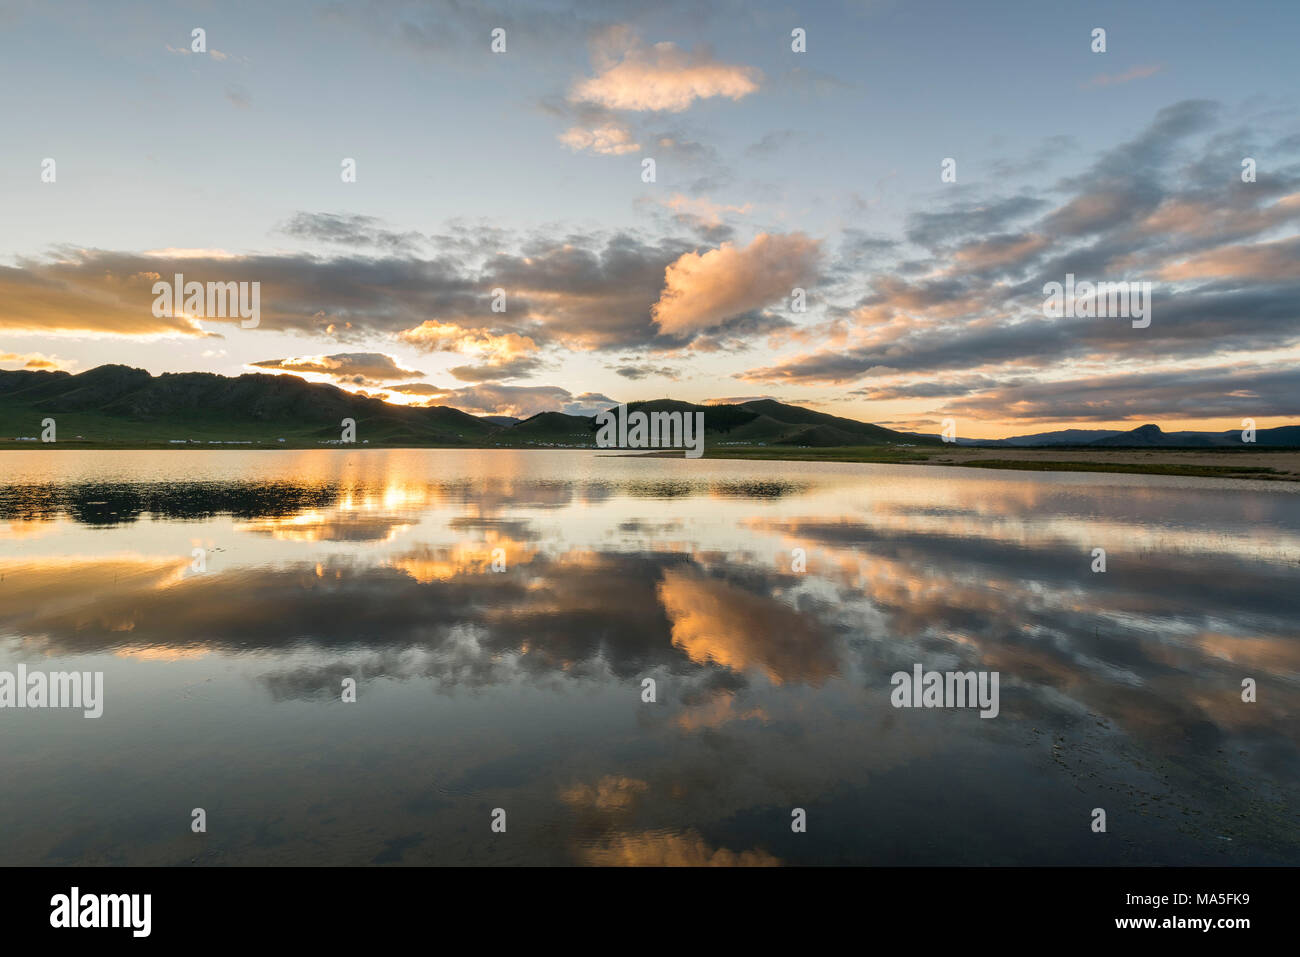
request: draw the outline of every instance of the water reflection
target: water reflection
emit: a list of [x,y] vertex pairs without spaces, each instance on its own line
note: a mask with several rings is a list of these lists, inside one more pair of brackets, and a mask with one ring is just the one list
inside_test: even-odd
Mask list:
[[[1300,863],[1300,827],[1287,800],[1297,779],[1300,496],[1278,484],[1113,476],[982,473],[914,467],[632,459],[560,452],[185,453],[7,453],[9,482],[0,491],[0,661],[106,671],[106,717],[83,723],[54,712],[2,712],[0,731],[13,772],[0,785],[0,827],[13,836],[6,863],[1234,863]],[[1002,672],[1001,717],[890,708],[888,676],[913,665]],[[189,807],[224,807],[225,827],[190,836]],[[489,840],[490,808],[508,808],[508,840]],[[1089,812],[1106,806],[1112,833],[1091,834]],[[791,808],[808,810],[808,834],[790,832]],[[344,678],[359,682],[357,705],[338,700]],[[1241,703],[1242,677],[1259,682],[1258,702]],[[1094,547],[1107,549],[1107,572],[1089,571]],[[657,702],[643,703],[643,679],[654,679]]]

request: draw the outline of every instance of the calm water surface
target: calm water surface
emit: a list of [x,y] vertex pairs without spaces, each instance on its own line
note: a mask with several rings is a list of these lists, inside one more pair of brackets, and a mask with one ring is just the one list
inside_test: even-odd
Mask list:
[[[0,669],[104,671],[105,711],[97,721],[69,711],[0,709],[0,864],[504,864],[759,863],[1028,864],[1032,863],[1299,864],[1297,705],[1300,701],[1300,496],[1292,485],[1140,476],[992,472],[928,467],[619,458],[563,451],[0,452]],[[1000,713],[891,708],[889,675],[913,667],[1000,672]],[[191,809],[207,811],[208,833],[191,833]],[[808,833],[791,833],[794,807],[807,810]],[[490,832],[492,809],[507,810],[507,833]],[[1241,702],[1242,678],[1258,682],[1258,702]],[[340,701],[343,678],[357,680],[357,703]],[[1093,548],[1107,549],[1107,572],[1091,572]],[[642,703],[642,679],[656,679],[658,702]],[[1096,807],[1107,811],[1107,834],[1089,828]],[[806,572],[791,570],[796,548],[806,553]]]

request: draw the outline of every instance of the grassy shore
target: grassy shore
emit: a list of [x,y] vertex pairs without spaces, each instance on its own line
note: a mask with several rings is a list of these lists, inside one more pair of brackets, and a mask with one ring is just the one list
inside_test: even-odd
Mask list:
[[[1014,448],[862,446],[840,447],[742,446],[708,446],[705,457],[719,459],[933,465],[1020,471],[1118,473],[1289,481],[1300,481],[1300,450],[1262,449],[1178,449]],[[479,448],[544,449],[582,446],[535,444],[469,444],[375,441],[353,445],[324,444],[318,439],[294,435],[281,442],[259,438],[248,443],[238,442],[172,444],[154,437],[117,437],[117,441],[97,441],[74,436],[53,443],[0,441],[0,451],[116,450],[231,451],[329,449],[435,449],[462,450]],[[587,449],[595,454],[681,458],[681,451],[649,452]]]
[[1268,449],[1212,449],[979,448],[967,446],[941,449],[916,449],[876,446],[857,448],[802,448],[726,447],[710,448],[706,454],[713,458],[773,460],[917,464],[1029,471],[1092,472],[1300,481],[1300,450]]

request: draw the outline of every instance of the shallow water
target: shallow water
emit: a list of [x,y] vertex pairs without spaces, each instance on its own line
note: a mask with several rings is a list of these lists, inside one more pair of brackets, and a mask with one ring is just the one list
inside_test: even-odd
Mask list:
[[[0,670],[103,671],[104,715],[90,721],[74,710],[0,709],[0,864],[870,863],[875,864],[1299,864],[1297,705],[1300,700],[1300,495],[1288,484],[1144,476],[997,472],[915,466],[624,458],[575,451],[29,451],[0,455]],[[1000,710],[893,708],[890,676],[919,664],[928,670],[998,672]],[[191,831],[192,809],[205,809],[207,833]],[[1242,679],[1257,682],[1257,702],[1242,702]],[[1106,572],[1093,573],[1093,548],[1106,549]],[[356,703],[340,700],[344,679],[356,680]],[[792,832],[792,809],[806,812],[807,832]],[[506,833],[490,830],[495,808],[505,810]],[[1092,831],[1095,807],[1106,811],[1106,833]],[[642,701],[645,678],[654,679],[657,701]]]

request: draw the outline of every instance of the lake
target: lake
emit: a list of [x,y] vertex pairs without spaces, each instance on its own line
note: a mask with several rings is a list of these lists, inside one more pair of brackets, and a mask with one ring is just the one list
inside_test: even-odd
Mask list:
[[[1025,473],[917,466],[632,458],[573,451],[29,451],[0,455],[0,670],[103,672],[102,716],[55,708],[0,708],[0,863],[237,865],[620,864],[1300,864],[1300,826],[1294,800],[1300,775],[1300,491],[1292,484],[1129,475]],[[968,707],[895,707],[893,674],[926,671],[997,674],[997,716]]]

